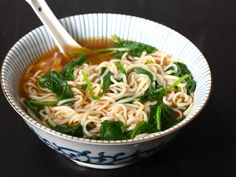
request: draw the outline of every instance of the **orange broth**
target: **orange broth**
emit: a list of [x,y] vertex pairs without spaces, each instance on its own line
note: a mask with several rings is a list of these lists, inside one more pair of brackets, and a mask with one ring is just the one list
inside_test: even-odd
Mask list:
[[[64,65],[68,63],[68,62],[73,58],[69,59],[66,57],[60,52],[58,48],[54,48],[49,51],[49,52],[45,53],[38,57],[34,59],[32,63],[28,66],[23,75],[20,84],[20,88],[19,92],[21,97],[27,97],[27,93],[25,92],[24,87],[25,84],[29,79],[31,77],[39,70],[42,70],[44,74],[52,70],[62,71]],[[110,38],[104,39],[96,38],[92,38],[90,39],[86,39],[80,40],[78,41],[80,45],[88,49],[88,50],[92,50],[111,47],[113,46],[113,42]],[[112,55],[107,55],[103,57],[100,57],[95,54],[92,54],[86,59],[91,60],[91,64],[98,64],[104,61],[107,61],[112,58]]]

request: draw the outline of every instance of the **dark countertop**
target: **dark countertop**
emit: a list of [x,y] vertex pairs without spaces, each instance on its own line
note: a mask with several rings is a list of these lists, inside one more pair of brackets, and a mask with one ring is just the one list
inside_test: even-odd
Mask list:
[[[37,138],[20,117],[7,102],[1,91],[0,93],[1,100],[0,105],[0,176],[7,177],[48,177],[87,176],[108,177],[115,176],[120,177],[127,176],[131,177],[135,176],[144,177],[152,176],[165,177],[232,177],[236,176],[236,118],[235,114],[236,102],[236,83],[234,78],[236,61],[235,55],[236,47],[236,0],[230,0],[137,0],[85,0],[59,0],[55,1],[51,0],[47,0],[49,5],[58,17],[63,17],[82,13],[105,12],[128,14],[145,18],[164,24],[176,30],[188,38],[203,52],[209,63],[212,72],[213,80],[213,87],[211,97],[207,105],[197,118],[192,122],[165,148],[149,158],[130,166],[115,170],[96,170],[77,166],[52,150],[45,145]],[[7,52],[16,41],[28,32],[41,24],[36,16],[28,5],[24,0],[0,0],[0,62],[1,64]]]

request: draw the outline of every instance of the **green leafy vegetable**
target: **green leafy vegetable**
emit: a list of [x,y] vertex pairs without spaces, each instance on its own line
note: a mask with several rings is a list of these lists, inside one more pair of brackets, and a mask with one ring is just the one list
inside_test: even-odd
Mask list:
[[35,105],[35,101],[34,103],[31,99],[28,99],[25,103],[28,108],[37,116],[40,110],[42,110],[44,106],[36,104]]
[[186,74],[180,78],[171,85],[167,87],[165,91],[166,93],[172,90],[173,89],[179,84],[183,81],[187,79],[189,76],[190,75]]
[[157,108],[156,116],[157,128],[160,131],[162,131],[167,129],[175,125],[179,122],[177,119],[177,113],[170,107],[169,106],[162,103],[163,104],[160,104]]
[[194,93],[194,92],[196,88],[196,81],[194,79],[190,78],[189,78],[185,81],[187,81],[187,85],[186,86],[187,92],[188,94],[193,93]]
[[118,63],[117,66],[120,71],[124,74],[127,75],[127,73],[124,67],[121,63]]
[[142,121],[138,123],[131,133],[130,138],[133,139],[136,135],[140,133],[140,130],[143,128],[141,127],[145,125],[145,121]]
[[162,108],[162,104],[158,106],[157,105],[156,116],[156,125],[158,126],[156,126],[158,131],[161,131],[161,116]]
[[[134,96],[132,96],[126,95],[128,96],[124,96],[116,100],[117,102],[121,100],[127,99],[128,98],[132,98]],[[131,102],[133,101],[129,101],[129,103]]]
[[52,71],[42,76],[39,81],[39,85],[43,88],[46,88],[50,90],[56,95],[59,100],[61,100],[69,98],[73,98],[73,93],[68,85],[66,80],[71,80],[75,79],[73,77],[74,68],[87,61],[84,57],[80,57],[72,60],[67,64],[65,66],[62,72]]
[[150,111],[148,115],[148,123],[154,125],[156,124],[156,118],[157,104],[153,105],[150,106]]
[[187,84],[186,86],[188,94],[193,93],[195,91],[196,87],[196,82],[193,78],[192,74],[191,73],[185,64],[178,62],[176,64],[178,68],[178,71],[176,75],[179,77],[181,77],[187,74],[190,76],[186,79]]
[[112,47],[110,48],[104,48],[93,50],[80,50],[74,51],[74,52],[70,54],[75,57],[77,56],[88,57],[89,59],[89,61],[95,60],[101,58],[105,58],[109,56],[112,56],[116,54],[121,52],[122,53],[129,51],[129,48],[119,47]]
[[90,95],[93,99],[98,100],[100,97],[99,96],[95,96],[95,94],[92,87],[91,83],[88,77],[88,76],[84,70],[83,69],[82,74],[83,76],[87,86],[88,92],[89,90]]
[[125,52],[118,52],[112,57],[116,59],[121,59],[123,55]]
[[[93,91],[91,83],[86,73],[84,72],[86,71],[82,71],[83,76],[86,83],[86,87],[87,87],[92,98],[97,100],[98,99],[105,94],[107,90],[111,84],[110,75],[111,77],[111,73],[109,70],[105,76],[104,75],[102,79],[103,81],[103,89],[102,93],[99,94],[99,96],[95,96],[94,91]],[[103,74],[105,72],[106,68],[102,68],[102,70],[101,74]],[[98,82],[101,83],[101,82],[102,81]]]
[[62,74],[56,71],[52,71],[42,76],[39,81],[39,85],[43,88],[46,88],[50,90],[56,95],[59,100],[61,100],[69,98],[73,98],[73,93],[67,83]]
[[131,41],[127,40],[123,40],[118,37],[115,35],[113,35],[112,38],[115,44],[114,47],[108,48],[99,49],[95,50],[80,50],[76,51],[71,54],[73,56],[80,56],[87,57],[96,54],[99,56],[97,57],[103,57],[107,53],[112,52],[111,55],[115,54],[114,58],[121,58],[124,53],[127,52],[131,55],[134,56],[140,56],[144,50],[145,51],[148,53],[151,53],[157,50],[153,47],[149,45],[148,45],[138,42]]
[[157,132],[158,131],[162,131],[167,129],[175,125],[180,121],[178,120],[177,119],[177,112],[175,112],[172,108],[167,105],[163,104],[165,103],[158,104],[157,102],[157,104],[150,106],[150,112],[148,116],[148,124],[155,126]]
[[82,57],[76,58],[72,60],[68,63],[65,66],[62,72],[63,77],[64,75],[65,80],[74,80],[73,71],[74,73],[74,68],[82,64],[83,63],[88,61],[85,57],[81,56]]
[[150,91],[148,98],[151,100],[161,100],[165,94],[165,91],[163,87],[160,87],[155,90],[153,91]]
[[80,85],[80,88],[84,90],[87,88],[87,84],[84,84]]
[[124,52],[129,51],[129,48],[113,47],[109,47],[111,48],[104,48],[92,50],[81,50],[73,51],[72,56],[81,56],[85,57],[93,54],[103,54],[109,52]]
[[134,72],[138,74],[144,74],[148,76],[150,79],[152,83],[154,79],[154,78],[153,74],[151,72],[144,69],[140,67],[135,67],[133,68],[132,68],[130,72]]
[[177,117],[177,113],[170,107],[162,103],[161,104],[157,104],[153,105],[150,106],[150,112],[148,116],[148,122],[142,121],[135,127],[131,133],[130,138],[134,138],[137,135],[141,133],[152,133],[158,131],[162,131],[167,129],[175,125],[180,121],[176,119]]
[[155,100],[161,100],[165,94],[165,89],[163,87],[159,86],[157,82],[155,80],[149,87],[148,89],[143,96],[140,97],[141,102],[142,101]]
[[176,62],[175,64],[177,65],[178,69],[178,76],[181,77],[187,74],[190,75],[191,75],[191,73],[185,64],[180,62]]
[[[102,79],[103,81],[103,90],[101,94],[98,96],[103,96],[104,95],[111,84],[111,80],[110,77],[112,73],[109,71],[108,71],[105,76],[104,75]],[[103,69],[101,73],[102,74],[105,72],[106,68],[101,68]]]
[[118,121],[109,121],[107,120],[101,123],[100,132],[100,138],[103,140],[120,140],[127,139],[127,137],[125,135],[125,127],[123,123],[124,122]]
[[82,126],[79,124],[73,126],[66,124],[64,124],[62,125],[51,126],[50,124],[50,127],[56,131],[66,134],[73,136],[80,137],[84,136],[83,135],[83,133]]
[[25,103],[28,108],[37,116],[38,115],[40,110],[41,110],[46,106],[54,106],[59,102],[56,100],[57,101],[45,102],[34,100],[29,98]]
[[[115,47],[123,48],[127,48],[129,49],[128,54],[129,54],[133,56],[140,56],[144,50],[145,51],[148,53],[151,53],[157,50],[153,47],[149,45],[138,42],[131,41],[125,40],[120,39],[120,38],[115,35],[114,36],[113,34],[112,39],[115,43]],[[118,52],[118,55],[116,55],[120,57],[125,53],[123,52]]]
[[78,57],[79,56],[80,57],[81,56],[85,57],[94,50],[90,50],[86,48],[81,48],[77,50],[72,50],[74,51],[70,52],[70,56],[74,58],[74,57]]
[[45,102],[43,101],[39,101],[31,99],[30,99],[26,102],[30,102],[32,104],[39,106],[55,106],[58,102],[58,100],[52,101],[48,102],[50,101]]
[[131,140],[132,139],[137,135],[143,133],[151,133],[156,132],[156,129],[154,125],[150,124],[146,123],[148,122],[142,121],[140,122],[139,122],[137,126],[133,129],[130,135]]
[[114,58],[121,58],[124,53],[127,52],[131,55],[134,56],[140,56],[144,50],[145,51],[148,53],[151,53],[157,50],[153,47],[149,45],[148,45],[138,42],[131,41],[127,40],[123,40],[118,37],[115,35],[113,35],[112,38],[115,44],[114,47],[109,48],[105,48],[94,50],[78,50],[70,54],[73,56],[80,56],[87,57],[92,56],[95,54],[100,58],[107,54],[108,53],[112,53],[110,54],[115,55]]
[[104,95],[111,84],[110,75],[111,77],[111,72],[109,71],[103,78],[103,93],[102,91],[101,95]]
[[98,53],[111,52],[115,51],[116,52],[124,52],[129,51],[129,48],[121,47],[123,48],[119,47],[113,47],[109,48],[103,48],[91,51],[94,53]]

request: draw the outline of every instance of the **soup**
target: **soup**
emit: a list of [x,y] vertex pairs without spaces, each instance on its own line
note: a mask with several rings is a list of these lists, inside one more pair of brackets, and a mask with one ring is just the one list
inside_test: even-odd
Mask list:
[[194,93],[196,84],[191,73],[185,64],[178,59],[149,45],[131,41],[123,40],[114,35],[111,40],[105,40],[108,42],[103,43],[104,40],[94,39],[88,43],[81,41],[82,45],[87,47],[87,49],[75,51],[71,55],[71,59],[65,58],[57,49],[52,49],[49,53],[42,56],[27,69],[22,79],[21,96],[21,100],[27,111],[31,116],[35,116],[42,120],[45,125],[59,132],[78,137],[103,140],[118,140],[140,138],[147,136],[148,134],[165,130],[175,125],[186,117],[192,109],[194,102]]

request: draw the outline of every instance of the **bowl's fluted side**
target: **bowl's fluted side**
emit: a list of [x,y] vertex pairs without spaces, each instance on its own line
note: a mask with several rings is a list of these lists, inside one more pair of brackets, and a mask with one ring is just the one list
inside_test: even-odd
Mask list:
[[33,126],[26,121],[38,137],[42,141],[51,148],[55,150],[59,153],[69,158],[74,161],[80,165],[96,168],[103,169],[118,168],[135,162],[151,155],[156,152],[162,148],[174,137],[176,133],[170,134],[164,137],[158,139],[154,139],[143,143],[144,142],[129,144],[122,144],[120,143],[107,145],[101,144],[91,144],[79,143],[76,141],[69,141],[66,137],[62,138],[59,136],[52,135],[44,132],[45,131]]

